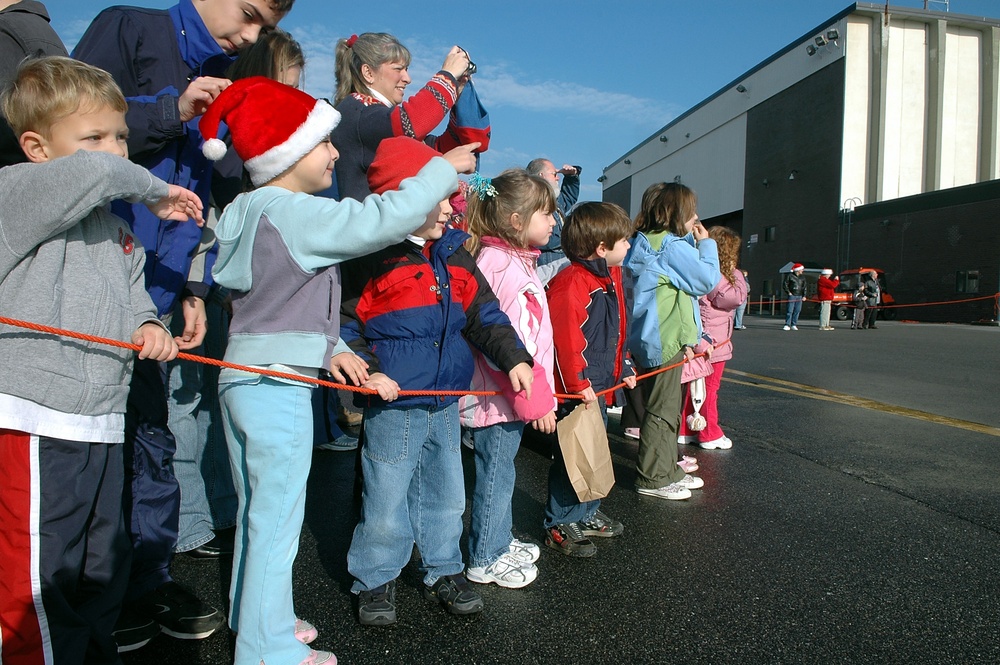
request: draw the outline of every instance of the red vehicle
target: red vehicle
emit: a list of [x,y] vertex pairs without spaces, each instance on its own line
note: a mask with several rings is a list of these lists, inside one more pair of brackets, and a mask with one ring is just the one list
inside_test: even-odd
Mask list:
[[[867,275],[873,268],[846,269],[839,274],[839,284],[834,295],[832,303],[833,312],[838,320],[847,320],[853,316],[852,295],[857,289],[860,280],[859,275]],[[893,305],[896,301],[887,289],[887,285],[884,271],[875,267],[881,292],[881,298],[879,314],[881,318],[890,320],[896,318],[896,310],[892,308],[882,308],[881,305]]]

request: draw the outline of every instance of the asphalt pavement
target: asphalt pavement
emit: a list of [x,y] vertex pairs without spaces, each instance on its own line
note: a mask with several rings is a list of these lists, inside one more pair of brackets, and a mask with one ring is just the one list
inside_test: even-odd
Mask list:
[[[589,560],[572,559],[543,547],[537,582],[519,591],[479,586],[487,608],[476,618],[453,617],[421,598],[415,562],[403,572],[398,590],[398,624],[366,629],[356,622],[345,555],[358,510],[354,497],[354,454],[317,451],[313,457],[304,527],[295,572],[296,611],[320,629],[316,647],[335,651],[340,663],[999,663],[1000,647],[1000,328],[881,321],[876,330],[853,331],[836,321],[837,331],[819,331],[815,320],[802,320],[799,331],[783,332],[778,318],[747,316],[748,329],[734,334],[735,357],[728,365],[720,397],[721,423],[735,446],[726,452],[682,446],[684,454],[697,455],[706,486],[687,501],[666,501],[634,493],[636,442],[624,438],[614,415],[608,430],[618,482],[602,509],[626,524],[620,539],[595,539],[599,553]],[[514,516],[515,533],[539,542],[549,460],[541,447],[528,444],[518,453]],[[229,634],[219,633],[203,641],[185,642],[161,635],[143,649],[122,656],[126,663],[212,664],[233,662]],[[226,604],[230,562],[202,562],[178,556],[173,575],[208,602]]]

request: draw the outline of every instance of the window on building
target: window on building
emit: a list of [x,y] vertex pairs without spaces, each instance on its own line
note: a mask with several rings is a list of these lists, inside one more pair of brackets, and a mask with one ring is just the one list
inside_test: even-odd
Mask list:
[[770,226],[765,228],[764,239],[765,242],[773,242],[776,237],[776,226]]
[[956,276],[956,293],[979,293],[980,271],[957,271]]

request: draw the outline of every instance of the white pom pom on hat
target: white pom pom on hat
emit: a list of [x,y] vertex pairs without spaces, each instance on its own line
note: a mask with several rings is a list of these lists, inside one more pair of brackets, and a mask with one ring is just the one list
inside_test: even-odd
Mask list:
[[206,158],[213,161],[221,160],[227,152],[227,145],[221,140],[216,138],[212,138],[205,141],[204,145],[202,147],[202,151]]

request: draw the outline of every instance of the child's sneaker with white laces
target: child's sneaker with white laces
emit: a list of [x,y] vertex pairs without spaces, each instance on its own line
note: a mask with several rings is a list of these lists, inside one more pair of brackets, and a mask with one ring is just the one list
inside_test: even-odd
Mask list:
[[534,563],[540,558],[540,548],[536,543],[520,541],[515,537],[511,542],[509,548],[509,553],[514,557],[526,563]]
[[302,665],[337,665],[337,658],[332,652],[311,650],[309,656],[299,664]]
[[686,474],[683,479],[674,484],[679,485],[690,490],[693,489],[700,489],[704,487],[704,482],[702,478],[688,474]]
[[537,577],[538,571],[536,566],[532,563],[527,563],[515,557],[509,552],[503,554],[493,563],[485,567],[467,567],[466,578],[470,581],[482,584],[494,583],[505,588],[521,588],[533,582]]
[[583,535],[590,537],[616,537],[622,534],[624,530],[624,525],[620,522],[608,516],[598,509],[593,516],[579,522]]
[[691,490],[677,483],[657,488],[651,488],[637,487],[636,491],[640,494],[668,500],[683,500],[691,497]]
[[733,443],[729,438],[724,435],[723,436],[713,440],[712,441],[702,442],[698,444],[700,448],[709,450],[714,449],[721,449],[726,450],[732,448]]
[[318,631],[312,624],[302,619],[296,618],[294,632],[296,639],[304,644],[309,644],[315,640],[318,636]]

